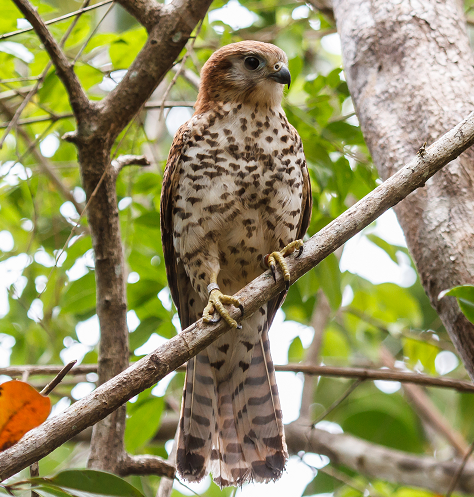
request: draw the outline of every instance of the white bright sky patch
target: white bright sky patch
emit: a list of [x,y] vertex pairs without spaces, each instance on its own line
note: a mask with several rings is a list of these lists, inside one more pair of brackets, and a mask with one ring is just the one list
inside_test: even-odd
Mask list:
[[309,16],[310,12],[310,8],[306,5],[302,5],[300,6],[295,8],[292,13],[291,17],[295,20],[306,18]]
[[338,33],[332,33],[321,38],[321,44],[324,49],[329,53],[336,55],[342,55],[340,38]]
[[22,164],[11,161],[7,161],[0,166],[0,171],[1,181],[6,183],[11,186],[15,186],[18,185],[20,180],[25,180],[31,177],[32,173],[29,168],[25,168]]
[[200,495],[207,491],[211,484],[211,478],[209,474],[198,483],[192,482],[185,482],[186,486],[182,485],[179,481],[175,479],[173,486],[174,488],[184,495],[192,496],[196,495]]
[[134,354],[138,356],[148,354],[152,352],[157,348],[162,345],[168,342],[168,339],[162,337],[155,333],[153,333],[147,341],[147,342],[140,347],[134,350]]
[[60,351],[60,357],[64,364],[67,364],[73,360],[77,360],[77,363],[80,364],[85,356],[92,348],[76,341],[70,337],[65,337],[64,342],[65,348]]
[[128,276],[127,281],[129,284],[133,284],[138,282],[140,279],[140,275],[136,272],[130,272]]
[[18,18],[17,21],[17,29],[28,29],[32,28],[32,25],[26,19],[22,18]]
[[134,310],[131,310],[127,312],[127,324],[129,331],[129,332],[133,332],[139,325],[140,324],[140,320]]
[[89,270],[95,267],[94,256],[93,250],[89,249],[84,255],[78,258],[70,269],[66,271],[66,273],[70,281],[74,281],[80,278],[86,274]]
[[45,250],[41,248],[35,253],[34,258],[35,262],[49,268],[54,266],[55,262],[54,258],[45,251]]
[[[374,383],[377,388],[381,391],[387,394],[391,394],[397,392],[401,387],[401,383],[397,381],[391,381],[375,380]],[[384,367],[380,369],[389,369],[385,367]]]
[[32,221],[29,219],[22,219],[21,224],[21,228],[25,231],[29,232],[32,231],[34,226]]
[[37,292],[39,293],[43,292],[46,286],[48,279],[46,275],[41,275],[35,278],[35,287]]
[[0,232],[0,251],[7,252],[13,250],[14,246],[14,240],[10,232],[5,230],[4,230]]
[[340,434],[344,433],[342,427],[338,424],[334,422],[333,422],[325,420],[319,422],[314,426],[317,428],[328,432],[329,433],[336,434]]
[[43,302],[39,299],[34,299],[27,313],[27,315],[30,319],[35,321],[36,322],[40,321],[43,317]]
[[0,367],[6,367],[10,365],[10,357],[12,349],[16,342],[14,337],[6,334],[0,333]]
[[435,368],[439,375],[444,375],[456,369],[459,364],[459,360],[455,354],[449,351],[442,351],[436,356],[435,361]]
[[85,202],[86,198],[86,195],[84,190],[80,187],[76,186],[74,189],[73,193],[74,199],[78,202]]
[[45,157],[52,157],[56,152],[59,147],[60,143],[59,138],[54,134],[50,134],[44,139],[40,142],[40,148],[41,154]]
[[72,401],[68,398],[66,397],[62,397],[55,405],[52,406],[51,414],[50,412],[49,418],[53,417],[59,414],[64,411],[70,406],[71,402]]
[[73,222],[70,220],[76,220],[79,218],[79,214],[76,209],[73,203],[69,201],[65,201],[60,207],[60,212],[63,217],[69,222]]
[[130,197],[124,197],[118,202],[118,206],[119,210],[123,210],[127,208],[132,202],[132,198]]
[[103,81],[97,86],[104,91],[112,91],[120,82],[123,78],[127,72],[127,70],[119,70],[111,72],[110,76],[104,76]]
[[250,26],[258,19],[257,15],[241,5],[237,0],[230,0],[226,5],[221,8],[213,10],[209,12],[209,22],[220,21],[230,26],[234,30],[242,29]]
[[151,392],[153,396],[161,397],[165,395],[166,391],[167,388],[170,382],[176,374],[177,373],[173,371],[162,379],[158,383],[152,390]]
[[303,455],[303,461],[313,467],[317,469],[319,469],[323,468],[329,464],[330,460],[327,456],[308,452]]
[[100,329],[99,322],[97,314],[87,320],[80,322],[76,325],[76,334],[81,344],[86,346],[91,347],[95,346],[98,342],[100,337]]
[[172,301],[170,291],[168,287],[164,287],[158,294],[158,297],[161,302],[163,306],[166,310],[170,311],[172,307]]
[[[397,254],[398,264],[394,263],[384,251],[368,240],[364,234],[359,233],[345,244],[340,263],[341,272],[346,270],[363,277],[375,284],[386,282],[392,282],[403,287],[408,287],[414,284],[416,280],[416,273],[410,265],[408,257],[400,251]],[[389,211],[379,218],[375,228],[370,230],[370,232],[394,244],[406,247],[406,242],[400,227],[393,212]]]
[[191,118],[192,114],[191,110],[186,107],[174,107],[170,109],[167,115],[165,123],[168,131],[171,136],[174,136],[179,127]]
[[5,53],[10,54],[22,60],[27,63],[31,63],[34,59],[34,55],[23,45],[19,43],[8,41],[0,42],[0,51]]
[[279,480],[268,483],[262,490],[262,484],[254,483],[245,484],[242,488],[237,488],[236,497],[262,497],[262,495],[289,496],[301,495],[308,484],[314,477],[314,472],[296,456],[292,456],[288,460],[285,471]]
[[71,391],[71,395],[75,400],[79,400],[91,393],[95,388],[96,387],[92,384],[87,382],[79,382]]

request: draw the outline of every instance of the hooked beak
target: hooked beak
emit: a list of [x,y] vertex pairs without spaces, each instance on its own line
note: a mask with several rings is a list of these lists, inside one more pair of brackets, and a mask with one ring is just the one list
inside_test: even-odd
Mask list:
[[287,67],[283,65],[280,70],[270,75],[269,77],[279,83],[284,85],[288,85],[288,88],[290,88],[291,80],[291,75]]

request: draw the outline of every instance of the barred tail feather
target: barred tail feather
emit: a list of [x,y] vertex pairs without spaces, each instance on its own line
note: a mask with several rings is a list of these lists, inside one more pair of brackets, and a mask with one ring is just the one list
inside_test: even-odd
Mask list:
[[216,431],[215,413],[216,409],[216,397],[215,380],[210,366],[207,352],[203,351],[189,361],[187,365],[179,427],[177,455],[177,468],[180,475],[188,481],[200,481],[208,472],[208,463],[210,458],[213,438]]
[[233,330],[221,337],[204,351],[188,362],[178,439],[177,468],[180,475],[189,481],[200,481],[210,470],[213,475],[214,481],[222,487],[231,485],[239,486],[248,481],[265,482],[277,479],[281,476],[288,456],[284,438],[282,416],[272,359],[270,353],[268,335],[267,306],[263,307],[242,324],[242,330]]

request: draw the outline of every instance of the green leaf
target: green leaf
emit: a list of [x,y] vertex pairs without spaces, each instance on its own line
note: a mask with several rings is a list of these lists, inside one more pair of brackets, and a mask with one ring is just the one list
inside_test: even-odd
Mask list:
[[443,291],[439,294],[438,299],[440,299],[446,296],[452,296],[456,297],[460,308],[463,313],[470,322],[474,324],[474,286],[470,285],[465,285],[454,287],[448,290]]
[[320,262],[314,270],[317,275],[321,286],[331,306],[332,310],[338,310],[342,302],[341,279],[341,275],[337,258],[334,254],[331,254]]
[[86,314],[95,312],[96,303],[96,299],[95,276],[93,270],[74,282],[69,285],[65,294],[62,300],[61,311],[64,315],[69,313],[82,316]]
[[336,479],[319,470],[316,476],[306,487],[302,495],[305,496],[311,496],[315,494],[331,493],[335,492],[336,489],[341,486],[341,483]]
[[142,447],[153,438],[159,427],[165,399],[156,397],[151,397],[137,405],[129,404],[130,415],[127,421],[125,433],[125,445],[127,450],[134,454],[138,448]]
[[396,254],[399,249],[398,247],[391,244],[376,235],[372,234],[367,234],[366,237],[373,243],[380,248],[385,251],[392,261],[398,264],[398,260]]
[[110,473],[100,471],[84,469],[85,470],[67,470],[63,471],[51,478],[34,479],[36,481],[40,480],[44,484],[51,483],[61,489],[66,489],[77,490],[90,493],[108,496],[121,497],[143,497],[143,494],[123,479]]
[[301,340],[299,336],[297,336],[292,342],[288,350],[288,362],[299,362],[303,360],[304,350]]

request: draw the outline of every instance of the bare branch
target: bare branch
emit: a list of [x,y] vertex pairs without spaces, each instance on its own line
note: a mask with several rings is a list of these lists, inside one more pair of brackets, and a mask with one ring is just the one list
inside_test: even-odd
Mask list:
[[[115,0],[106,0],[96,4],[92,6],[82,8],[54,19],[49,20],[44,22],[45,25],[49,25],[55,23],[65,20],[82,13],[95,9],[113,2]],[[33,30],[35,27],[31,27],[0,35],[0,41],[10,37],[25,33]],[[28,78],[18,78],[7,80],[1,80],[0,83],[6,82],[21,81],[36,79],[38,78],[30,77]]]
[[[448,421],[420,386],[411,384],[404,384],[403,388],[406,396],[422,420],[430,428],[446,440],[456,451],[459,456],[464,456],[469,449],[469,445],[464,438]],[[394,368],[395,359],[383,345],[380,349],[380,356],[383,364],[390,368]]]
[[128,454],[125,454],[118,468],[119,473],[121,476],[136,475],[152,475],[165,476],[169,478],[174,478],[175,474],[175,468],[163,459],[157,456],[147,455],[140,455],[132,456]]
[[73,67],[69,62],[62,50],[47,28],[45,24],[34,7],[30,3],[28,0],[13,0],[16,5],[33,27],[39,37],[55,66],[57,74],[62,81],[68,93],[71,105],[76,116],[80,116],[90,109],[91,105],[74,71]]
[[[334,434],[315,428],[308,427],[295,422],[285,426],[286,439],[289,452],[293,454],[297,454],[303,451],[327,455],[333,464],[344,466],[367,476],[407,486],[414,486],[432,490],[440,495],[447,490],[455,473],[459,466],[459,462],[453,461],[441,461],[432,457],[415,455],[377,445],[347,434]],[[456,490],[465,493],[474,493],[474,464],[466,465],[456,486]]]
[[452,492],[454,491],[457,486],[462,474],[465,469],[467,461],[472,454],[474,450],[474,442],[472,442],[471,446],[464,456],[459,467],[454,476],[452,481],[449,486],[448,490],[446,493],[446,497],[451,497]]
[[64,378],[77,362],[78,361],[74,360],[65,365],[62,369],[52,381],[46,385],[42,391],[40,393],[43,395],[49,395],[53,390],[62,380]]
[[[402,371],[390,370],[380,370],[364,368],[337,367],[327,366],[320,366],[290,363],[285,365],[275,365],[275,370],[279,372],[287,372],[302,373],[309,376],[314,376],[350,378],[369,380],[396,381],[421,385],[428,387],[435,387],[451,389],[466,393],[474,393],[474,385],[467,381],[460,380],[444,377],[434,377],[422,374]],[[0,368],[0,375],[20,376],[26,371],[30,376],[39,375],[50,375],[59,373],[63,366],[41,366],[28,365],[24,366],[12,366]],[[93,372],[97,372],[97,364],[76,366],[67,374],[74,375],[82,375]],[[178,371],[185,371],[185,366],[175,368]]]
[[149,160],[144,156],[127,155],[123,155],[118,157],[111,162],[112,166],[114,169],[116,175],[120,174],[119,173],[124,167],[134,165],[147,166],[151,165],[150,164]]

